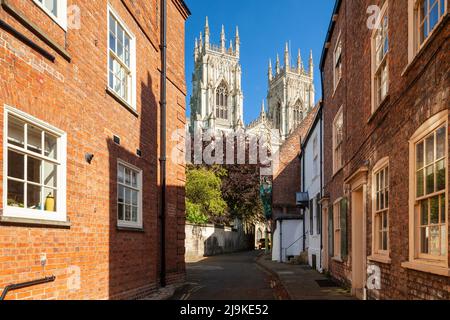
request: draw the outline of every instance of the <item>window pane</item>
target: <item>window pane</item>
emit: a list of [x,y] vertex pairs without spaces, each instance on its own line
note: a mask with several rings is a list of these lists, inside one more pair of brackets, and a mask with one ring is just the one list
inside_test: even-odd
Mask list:
[[423,141],[416,146],[416,170],[418,170],[424,167],[424,146]]
[[8,180],[7,187],[7,204],[8,206],[24,208],[24,183],[10,180]]
[[435,159],[434,154],[434,135],[432,135],[426,139],[426,165],[428,165],[432,163]]
[[125,221],[131,221],[131,206],[129,205],[125,205]]
[[382,250],[387,251],[388,249],[388,234],[387,232],[383,232],[383,241]]
[[426,254],[429,252],[428,247],[428,228],[420,228],[420,237],[421,249],[421,253]]
[[121,185],[119,185],[118,188],[118,202],[123,203],[125,202],[124,193],[124,187]]
[[19,154],[10,150],[8,150],[8,176],[14,178],[20,179],[24,180],[24,155]]
[[439,9],[437,1],[436,4],[431,8],[429,20],[430,20],[430,30],[433,30],[437,23],[439,19]]
[[57,0],[44,0],[44,4],[47,9],[56,17],[58,16],[57,5]]
[[132,205],[134,206],[138,206],[138,192],[136,191],[132,191]]
[[132,220],[133,222],[137,222],[138,220],[138,208],[133,206],[132,209]]
[[429,228],[430,232],[429,237],[429,243],[430,241],[429,248],[430,254],[433,255],[439,256],[440,254],[440,228],[436,226],[437,227],[431,227]]
[[118,206],[118,219],[122,221],[124,218],[124,205],[121,203],[119,203]]
[[441,195],[440,197],[441,215],[441,223],[446,223],[446,199],[445,195]]
[[131,205],[131,190],[129,188],[125,188],[125,204],[129,205],[130,203]]
[[39,154],[42,154],[42,130],[39,129],[31,125],[28,125],[28,145],[27,149],[33,152],[35,152]]
[[437,141],[436,142],[437,146],[437,150],[436,159],[440,159],[444,157],[445,156],[445,152],[446,132],[446,127],[444,127],[439,129],[438,129],[436,133],[436,137]]
[[436,191],[438,191],[445,190],[446,184],[446,173],[444,160],[440,161],[436,164],[436,179],[437,187]]
[[441,242],[440,246],[441,250],[441,255],[444,256],[447,254],[447,246],[446,242],[447,238],[447,227],[448,226],[444,225],[440,227],[441,231]]
[[124,167],[120,165],[118,167],[118,182],[120,183],[124,183]]
[[24,148],[24,122],[23,122],[18,119],[14,117],[9,116],[8,119],[8,143],[20,147]]
[[56,212],[57,206],[57,195],[55,190],[47,188],[44,188],[44,194],[45,198],[44,200],[45,202],[44,206],[44,210],[50,212]]
[[27,208],[40,210],[42,209],[41,202],[41,195],[42,189],[40,186],[36,186],[31,184],[27,184]]
[[385,229],[385,231],[388,227],[388,214],[389,213],[385,212],[383,214],[383,229]]
[[138,184],[137,174],[136,172],[132,172],[132,186],[135,188],[137,188]]
[[417,183],[416,189],[417,187],[417,197],[420,197],[424,195],[424,170],[420,170],[417,174],[416,185]]
[[41,169],[42,161],[34,158],[28,155],[27,160],[27,180],[30,182],[41,183]]
[[385,192],[385,207],[388,208],[389,208],[389,192],[387,189]]
[[43,183],[47,186],[56,188],[57,186],[57,165],[52,164],[44,161],[44,170]]
[[109,21],[109,30],[114,36],[116,33],[116,22],[112,14],[110,12]]
[[123,40],[124,32],[122,28],[121,28],[119,24],[117,27],[117,52],[116,52],[119,58],[123,60],[124,59],[123,55],[124,49],[123,44]]
[[45,156],[46,156],[53,159],[57,159],[57,138],[47,133],[45,133]]
[[434,197],[430,199],[430,224],[439,224],[439,197]]
[[423,226],[427,226],[428,224],[428,200],[426,200],[421,202],[421,219],[420,219],[422,227]]
[[131,173],[130,169],[126,168],[125,169],[125,184],[130,185],[131,183]]
[[435,191],[434,180],[434,166],[430,166],[426,168],[426,193],[429,194],[433,193]]
[[440,16],[443,16],[445,11],[445,1],[447,0],[440,0]]

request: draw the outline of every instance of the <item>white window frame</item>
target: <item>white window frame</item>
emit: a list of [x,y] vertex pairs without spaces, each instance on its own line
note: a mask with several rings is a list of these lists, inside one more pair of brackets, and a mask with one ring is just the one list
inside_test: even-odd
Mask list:
[[[389,158],[387,157],[380,160],[374,167],[372,171],[372,256],[378,256],[389,257],[390,251],[390,212],[389,208],[391,200],[390,197],[391,194],[390,189],[390,173]],[[380,173],[384,170],[384,179],[386,179],[385,172],[386,169],[388,172],[387,185],[388,197],[389,195],[388,205],[384,208],[377,210],[377,192],[385,192],[386,188],[382,187],[383,190],[377,190],[377,178]],[[383,250],[379,248],[379,235],[380,231],[379,226],[377,220],[377,216],[382,214],[387,213],[388,224],[386,232],[387,232],[387,250]]]
[[[66,192],[67,174],[67,134],[63,131],[52,126],[26,113],[6,105],[4,106],[4,119],[3,164],[3,211],[2,215],[5,217],[38,220],[63,222],[67,222]],[[57,212],[47,212],[43,210],[30,209],[26,208],[11,207],[7,205],[8,146],[8,116],[11,115],[27,123],[37,127],[57,137],[57,158],[59,163],[57,171],[57,200],[56,204]]]
[[339,260],[343,259],[342,258],[341,245],[342,240],[341,219],[341,202],[344,198],[340,198],[334,202],[333,207],[333,231],[334,237],[333,235],[334,240],[333,245],[334,259]]
[[57,10],[58,14],[57,16],[52,13],[44,4],[44,3],[37,0],[33,0],[36,5],[40,8],[52,19],[64,30],[67,31],[68,22],[67,19],[67,0],[57,0]]
[[319,164],[319,146],[317,133],[314,137],[313,142],[313,166],[314,176],[313,180],[317,179],[320,175]]
[[443,22],[444,18],[448,13],[448,7],[447,0],[444,0],[444,13],[439,17],[438,21],[433,29],[429,33],[422,43],[420,43],[420,36],[419,32],[420,28],[418,18],[418,9],[419,1],[423,0],[408,0],[408,59],[410,64],[413,61],[416,55],[428,44],[430,39],[431,39],[441,23]]
[[[135,36],[113,8],[109,3],[107,9],[107,80],[106,78],[108,91],[116,97],[121,101],[134,112],[136,112],[137,108],[136,71],[136,61],[137,57],[136,52],[136,38]],[[112,15],[130,37],[130,66],[131,78],[129,92],[129,102],[121,97],[120,94],[116,93],[114,89],[110,87],[109,78],[110,74],[110,55],[115,55],[110,48],[110,37],[109,35],[110,31],[109,26],[110,28],[110,14]]]
[[[337,39],[333,54],[333,78],[334,90],[335,92],[342,78],[343,72],[342,73],[343,63],[342,57],[343,53],[343,48],[341,36],[340,32],[339,35]],[[340,75],[338,79],[337,77],[337,56],[336,54],[339,47],[340,49]]]
[[[433,272],[433,266],[443,266],[450,276],[450,270],[448,270],[448,255],[442,256],[425,255],[421,253],[420,246],[420,238],[418,232],[418,216],[419,210],[417,210],[418,200],[427,197],[432,197],[433,193],[421,198],[417,198],[416,167],[416,146],[418,142],[424,139],[442,126],[446,125],[448,131],[448,111],[446,110],[435,115],[426,121],[416,132],[411,138],[409,142],[409,161],[410,165],[409,172],[409,244],[409,261],[410,263],[407,267],[420,265],[425,266],[422,270]],[[448,182],[449,175],[448,172],[448,136],[446,142],[445,152],[446,158],[445,162],[446,168],[446,183],[445,196],[447,200],[449,195]],[[447,233],[446,237],[447,251],[448,252],[448,228],[449,222],[448,205],[447,202],[445,207],[446,215],[446,219]]]
[[[143,227],[143,202],[142,198],[143,188],[143,170],[120,159],[119,158],[117,162],[116,175],[117,173],[116,182],[117,193],[116,204],[116,212],[117,226],[121,228],[142,229]],[[118,177],[118,170],[120,165],[124,167],[132,170],[138,173],[137,179],[138,187],[134,190],[138,190],[138,203],[137,222],[119,220],[118,209],[118,196],[119,184],[123,185],[128,188],[131,186],[128,186],[124,183],[120,183]]]
[[[371,39],[372,61],[372,113],[374,113],[387,96],[389,93],[389,57],[390,47],[389,26],[388,3],[390,1],[385,1],[376,23],[376,27],[373,32]],[[377,43],[377,37],[379,33],[382,29],[385,17],[388,19],[388,23],[386,32],[386,36],[388,40],[388,49],[384,56],[382,60],[377,63],[378,58]],[[384,96],[378,97],[378,93],[381,89],[378,85],[378,79],[383,79],[383,69],[386,68],[386,77],[385,81],[386,85],[386,91]],[[380,50],[383,50],[383,44],[381,44]],[[383,42],[383,38],[381,41]]]
[[[337,113],[333,121],[332,135],[333,143],[332,160],[333,158],[333,174],[336,174],[343,166],[343,153],[342,149],[344,141],[344,123],[343,106],[341,106],[341,107]],[[336,124],[338,120],[342,115],[342,140],[338,147],[338,144],[337,146]],[[338,152],[336,152],[339,146],[340,148],[340,157],[339,162],[338,164],[338,159],[336,153]]]

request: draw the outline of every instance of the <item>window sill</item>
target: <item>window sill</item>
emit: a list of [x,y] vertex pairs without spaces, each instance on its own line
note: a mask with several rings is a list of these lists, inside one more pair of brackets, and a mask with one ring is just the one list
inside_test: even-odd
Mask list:
[[385,255],[375,254],[376,255],[369,256],[368,259],[369,260],[373,262],[377,262],[385,264],[391,264],[392,262],[389,256]]
[[117,230],[119,231],[126,232],[145,233],[145,229],[140,227],[136,227],[136,228],[131,227],[117,226]]
[[341,166],[340,168],[335,171],[334,172],[332,176],[333,179],[343,170],[344,166]]
[[449,20],[450,14],[447,12],[440,22],[421,46],[420,48],[414,55],[405,68],[401,74],[402,77],[406,75],[413,67],[433,41],[436,37],[444,28],[447,24]]
[[[35,24],[28,19],[25,15],[7,1],[4,0],[0,2],[3,8],[12,16],[16,19],[24,26],[40,39],[42,41],[60,55],[68,62],[70,63],[72,59],[69,53],[62,47],[58,44],[49,36],[44,32]],[[54,62],[54,59],[48,58]]]
[[333,257],[332,260],[333,261],[340,263],[344,263],[344,262],[341,257]]
[[423,272],[449,277],[450,275],[450,268],[443,263],[435,262],[430,262],[423,260],[415,260],[413,261],[404,262],[400,265],[404,268],[413,270]]
[[390,99],[390,97],[389,92],[384,99],[381,102],[372,112],[372,113],[367,121],[367,124],[370,124],[373,120],[384,108],[388,103]]
[[120,104],[136,117],[138,118],[139,117],[139,113],[127,102],[118,95],[112,90],[108,87],[106,89],[107,94],[111,96],[113,98]]
[[10,217],[4,216],[0,216],[0,225],[13,225],[31,227],[42,227],[59,228],[63,228],[68,229],[72,226],[70,221],[55,221],[35,219],[23,218]]

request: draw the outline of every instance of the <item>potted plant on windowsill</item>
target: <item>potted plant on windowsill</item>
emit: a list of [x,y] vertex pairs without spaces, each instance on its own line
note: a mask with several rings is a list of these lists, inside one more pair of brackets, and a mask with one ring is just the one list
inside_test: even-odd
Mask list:
[[24,204],[19,202],[14,199],[10,198],[8,198],[7,201],[7,206],[13,207],[24,208]]

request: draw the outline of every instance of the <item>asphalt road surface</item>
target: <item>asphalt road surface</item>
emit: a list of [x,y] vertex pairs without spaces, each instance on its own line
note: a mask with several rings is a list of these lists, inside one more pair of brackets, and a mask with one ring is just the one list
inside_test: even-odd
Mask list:
[[272,276],[255,262],[258,252],[255,251],[211,257],[199,262],[187,264],[187,285],[176,293],[172,300],[275,300],[282,299],[283,293],[277,288],[276,281]]

